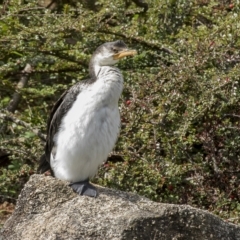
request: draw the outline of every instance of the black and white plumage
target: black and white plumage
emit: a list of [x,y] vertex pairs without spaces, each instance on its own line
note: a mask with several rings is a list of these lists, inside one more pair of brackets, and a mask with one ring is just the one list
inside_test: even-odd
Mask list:
[[120,116],[118,107],[118,103],[123,87],[123,78],[119,69],[113,66],[122,58],[126,56],[135,55],[137,51],[128,49],[124,42],[120,41],[106,43],[97,48],[90,61],[89,68],[91,78],[77,83],[64,93],[56,103],[50,115],[48,123],[47,140],[45,148],[45,153],[41,158],[40,164],[38,172],[42,173],[50,168],[56,178],[69,181],[71,182],[70,186],[81,195],[96,196],[97,192],[94,186],[89,183],[89,179],[95,175],[99,166],[106,160],[108,155],[114,147],[119,133],[120,123]]

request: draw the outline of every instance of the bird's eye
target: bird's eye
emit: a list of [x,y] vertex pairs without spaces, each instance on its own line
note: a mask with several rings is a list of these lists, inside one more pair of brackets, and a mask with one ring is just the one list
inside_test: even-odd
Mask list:
[[114,53],[118,53],[118,49],[114,48],[112,48],[112,50]]

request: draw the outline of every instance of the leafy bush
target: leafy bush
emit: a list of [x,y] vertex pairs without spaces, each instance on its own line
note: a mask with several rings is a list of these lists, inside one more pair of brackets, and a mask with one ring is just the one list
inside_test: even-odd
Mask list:
[[[16,1],[11,1],[5,8],[2,4],[0,51],[3,53],[0,64],[1,109],[7,107],[24,68],[29,63],[34,69],[30,75],[27,87],[19,89],[22,99],[14,116],[30,124],[41,131],[45,131],[47,117],[52,104],[60,95],[62,91],[81,79],[87,78],[87,64],[91,54],[97,46],[104,42],[122,38],[130,47],[137,49],[139,53],[136,57],[122,61],[119,66],[125,77],[125,87],[120,103],[122,122],[122,131],[114,153],[122,157],[125,161],[117,163],[109,162],[103,165],[94,181],[105,186],[136,192],[157,201],[171,203],[188,204],[211,211],[232,222],[239,223],[240,202],[240,149],[240,117],[239,64],[240,60],[239,21],[239,5],[214,1],[184,1],[156,0],[149,2],[147,12],[130,1],[109,2],[101,0],[91,1],[92,5],[88,5],[83,1],[59,5],[51,10],[44,7],[36,7],[34,0],[21,5]],[[8,123],[2,118],[0,123],[5,126],[1,136],[1,146],[13,155],[7,169],[1,168],[1,181],[0,188],[1,196],[16,196],[22,186],[19,181],[23,166],[27,169],[26,177],[30,175],[32,169],[36,169],[36,163],[44,149],[38,137],[32,134],[29,130],[14,123]]]

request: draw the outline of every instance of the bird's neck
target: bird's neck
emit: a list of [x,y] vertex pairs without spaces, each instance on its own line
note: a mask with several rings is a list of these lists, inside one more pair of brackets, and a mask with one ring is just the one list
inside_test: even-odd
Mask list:
[[98,74],[101,67],[98,63],[97,65],[96,62],[94,58],[92,57],[89,64],[89,69],[90,77],[93,79],[97,79]]
[[106,102],[108,104],[110,103],[115,106],[118,104],[118,101],[122,92],[123,86],[123,77],[119,69],[113,66],[102,66],[96,63],[96,60],[94,63],[94,59],[91,59],[89,68],[90,72],[91,78],[96,84],[94,85],[99,87],[98,94],[99,94],[103,93],[102,98],[102,102]]
[[115,75],[120,76],[121,74],[120,70],[116,67],[112,66],[102,66],[93,62],[90,62],[89,70],[91,78],[96,80],[102,77],[109,75]]

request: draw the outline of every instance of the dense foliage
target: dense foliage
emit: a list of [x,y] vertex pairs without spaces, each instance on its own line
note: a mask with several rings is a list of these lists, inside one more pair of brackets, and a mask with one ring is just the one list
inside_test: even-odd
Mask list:
[[[95,48],[104,42],[122,39],[139,53],[136,57],[123,60],[118,65],[125,77],[125,87],[120,103],[122,122],[122,131],[111,161],[104,164],[93,181],[102,185],[128,191],[136,192],[157,201],[171,203],[187,204],[211,211],[232,222],[240,223],[240,199],[240,67],[240,27],[239,2],[203,0],[193,1],[158,0],[146,1],[145,8],[141,8],[143,1],[93,1],[71,1],[58,3],[53,0],[51,5],[45,1],[22,1],[14,0],[1,3],[0,40],[0,97],[1,119],[0,148],[11,155],[0,163],[0,201],[15,199],[29,176],[35,172],[38,160],[43,150],[44,142],[29,128],[13,120],[19,119],[45,134],[47,117],[54,102],[62,92],[77,81],[88,77],[88,61]],[[10,102],[15,91],[22,97],[13,114],[8,113]],[[24,77],[28,84],[23,88],[16,86]],[[28,63],[31,67],[31,73],[22,72]],[[119,162],[113,160],[120,157],[125,161]]]

